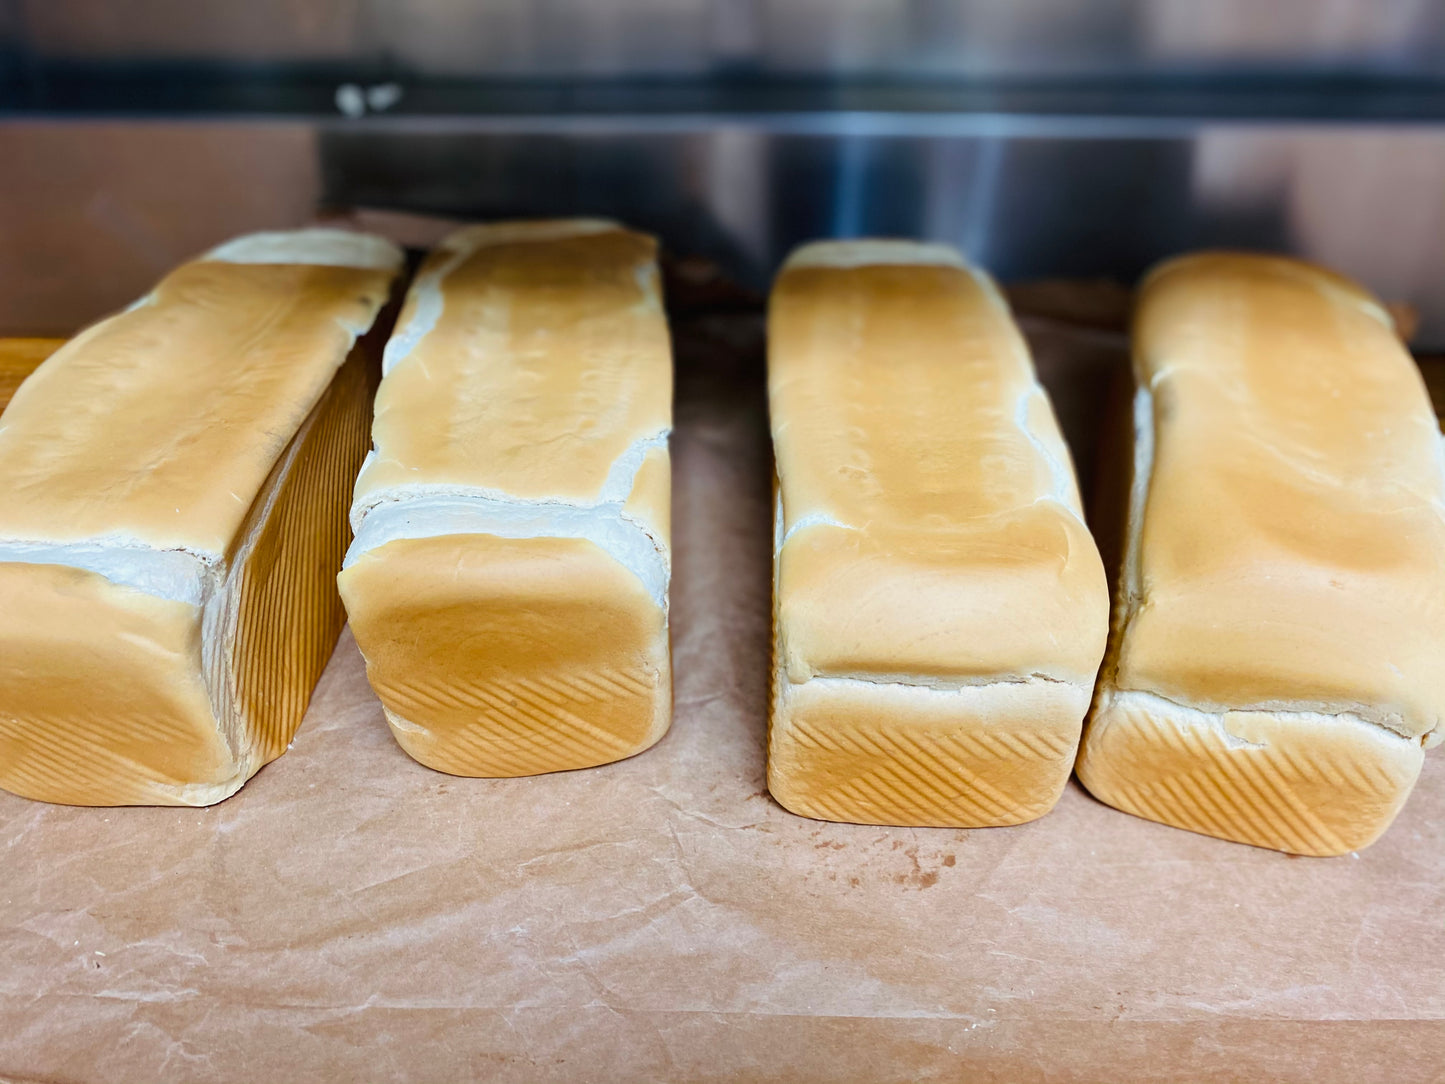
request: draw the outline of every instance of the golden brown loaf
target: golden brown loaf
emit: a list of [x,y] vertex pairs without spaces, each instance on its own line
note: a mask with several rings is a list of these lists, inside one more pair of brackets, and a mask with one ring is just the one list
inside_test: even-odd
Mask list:
[[74,804],[208,804],[227,797],[288,745],[343,621],[333,577],[345,547],[347,491],[364,451],[371,382],[365,350],[355,346],[385,302],[402,261],[400,250],[377,238],[327,229],[243,237],[171,272],[140,302],[84,331],[53,355],[20,387],[0,421],[0,786],[28,797]]
[[427,260],[411,290],[386,355],[386,372],[377,399],[373,451],[357,482],[352,514],[356,535],[339,582],[368,673],[400,745],[421,763],[456,775],[511,776],[596,765],[635,754],[661,739],[671,719],[671,688],[668,637],[671,357],[652,239],[599,220],[480,225],[452,234]]
[[776,282],[769,313],[769,390],[778,480],[775,604],[775,682],[769,744],[769,790],[790,811],[826,819],[891,824],[973,826],[1020,823],[1052,808],[1067,781],[1106,636],[1108,600],[1102,564],[1082,517],[1070,460],[1046,396],[1036,380],[1028,350],[994,284],[944,246],[862,240],[812,244],[794,253]]
[[1269,256],[1209,252],[1168,262],[1155,270],[1142,287],[1134,331],[1136,453],[1125,557],[1111,645],[1077,770],[1093,794],[1125,811],[1208,834],[1303,854],[1338,854],[1365,846],[1386,829],[1414,784],[1425,744],[1438,740],[1445,704],[1445,449],[1421,379],[1382,306],[1358,286],[1316,266]]

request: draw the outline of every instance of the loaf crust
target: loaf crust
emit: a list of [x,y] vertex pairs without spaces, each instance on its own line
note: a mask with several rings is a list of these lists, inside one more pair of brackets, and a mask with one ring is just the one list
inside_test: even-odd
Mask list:
[[771,301],[769,383],[779,494],[776,555],[774,692],[769,744],[769,786],[782,805],[803,815],[871,823],[972,826],[1019,823],[1051,809],[1068,778],[1088,697],[1104,647],[1108,601],[1102,564],[1082,517],[1070,459],[1021,337],[993,283],[944,246],[896,242],[837,242],[805,246],[785,265]]
[[1361,288],[1331,272],[1280,257],[1208,252],[1169,262],[1153,272],[1142,287],[1134,333],[1136,455],[1125,559],[1110,650],[1077,766],[1080,779],[1100,799],[1143,816],[1214,835],[1302,854],[1335,855],[1367,845],[1385,830],[1408,795],[1422,763],[1422,746],[1438,741],[1445,703],[1445,453],[1423,383],[1383,307]]
[[410,292],[387,356],[387,371],[377,398],[374,451],[357,481],[352,516],[357,535],[338,581],[373,684],[399,744],[420,763],[458,775],[513,776],[598,765],[637,753],[663,737],[672,714],[668,629],[671,359],[652,239],[600,220],[501,223],[458,231],[428,258]]
[[[333,581],[349,536],[346,515],[350,485],[364,452],[380,342],[356,337],[374,321],[402,259],[399,251],[367,237],[368,266],[236,262],[222,253],[178,268],[140,304],[85,331],[45,364],[14,398],[0,434],[0,786],[24,796],[74,805],[209,804],[229,796],[288,746],[345,618]],[[310,254],[320,242],[326,258],[343,258],[358,242],[327,230],[265,237],[269,258]]]

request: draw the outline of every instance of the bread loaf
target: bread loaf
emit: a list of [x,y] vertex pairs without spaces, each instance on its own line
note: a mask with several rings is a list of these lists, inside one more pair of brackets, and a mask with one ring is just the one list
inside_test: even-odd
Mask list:
[[367,670],[398,743],[420,763],[457,775],[514,776],[602,764],[637,753],[663,737],[671,718],[668,630],[671,358],[652,240],[605,221],[576,220],[483,225],[455,232],[429,257],[411,288],[395,335],[387,347],[371,454],[356,484],[352,516],[356,535],[339,582]]
[[357,342],[377,317],[402,262],[400,250],[377,238],[327,229],[242,237],[168,274],[147,297],[71,339],[24,382],[0,419],[0,787],[31,798],[74,804],[208,804],[226,797],[287,748],[344,620],[333,579],[345,548],[347,492],[364,452],[370,393],[367,350]]
[[1333,855],[1365,847],[1385,830],[1405,800],[1445,716],[1445,448],[1420,376],[1381,305],[1359,286],[1322,268],[1273,256],[1205,252],[1165,263],[1143,283],[1134,326],[1136,456],[1124,561],[1110,649],[1077,766],[1080,779],[1099,799],[1137,815],[1220,837],[1302,854]]
[[945,246],[879,241],[813,243],[792,254],[775,285],[769,315],[769,391],[778,483],[775,571],[774,682],[768,761],[769,790],[786,809],[821,819],[904,825],[978,826],[1013,824],[1039,817],[1053,806],[1067,781],[1105,640],[1109,602],[1102,564],[1082,517],[1073,469],[1048,399],[1036,380],[1027,347],[992,281]]

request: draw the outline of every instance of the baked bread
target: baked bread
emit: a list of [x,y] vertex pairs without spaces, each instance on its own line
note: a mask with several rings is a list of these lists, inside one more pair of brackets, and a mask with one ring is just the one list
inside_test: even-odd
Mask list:
[[671,359],[653,239],[600,220],[497,223],[458,230],[430,255],[412,286],[386,357],[373,434],[375,447],[356,483],[352,520],[356,535],[338,582],[372,683],[401,748],[425,765],[460,776],[515,776],[602,764],[635,754],[660,740],[671,720],[671,689],[668,633]]
[[1082,782],[1101,800],[1131,813],[1203,833],[1300,854],[1331,855],[1360,849],[1382,834],[1404,802],[1422,765],[1422,746],[1438,740],[1445,704],[1445,451],[1421,377],[1380,304],[1358,285],[1324,269],[1280,257],[1214,252],[1178,258],[1155,269],[1143,283],[1134,325],[1136,455],[1124,560],[1111,644],[1076,769]]
[[1021,823],[1049,811],[1068,779],[1107,633],[1108,596],[1103,567],[1082,515],[1075,477],[1050,404],[1035,377],[1029,351],[993,282],[945,246],[887,240],[807,244],[790,257],[774,286],[769,315],[769,390],[778,484],[775,562],[774,687],[769,736],[768,787],[783,807],[808,817],[865,823],[969,827]]
[[170,273],[141,302],[83,331],[42,364],[19,389],[0,420],[0,787],[31,798],[81,805],[156,804],[205,805],[224,799],[288,746],[344,620],[333,579],[346,545],[348,488],[364,453],[372,383],[361,337],[377,318],[403,260],[399,249],[377,238],[327,229],[241,237]]

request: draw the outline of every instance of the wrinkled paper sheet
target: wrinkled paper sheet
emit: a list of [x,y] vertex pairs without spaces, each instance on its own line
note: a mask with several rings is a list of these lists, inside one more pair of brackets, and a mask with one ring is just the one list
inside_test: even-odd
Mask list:
[[[1445,1079],[1445,755],[1436,751],[1395,827],[1369,851],[1336,859],[1298,859],[1162,827],[1105,808],[1072,783],[1055,812],[1026,827],[967,831],[895,829],[813,822],[787,814],[769,798],[764,782],[771,513],[760,316],[742,306],[701,307],[677,319],[673,625],[677,720],[661,745],[632,760],[598,769],[516,780],[453,779],[416,765],[392,741],[351,636],[344,633],[291,752],[212,810],[59,808],[0,796],[0,1080],[62,1082],[397,1080],[600,1081],[1291,1081],[1407,1084]],[[1051,317],[1025,323],[1085,475],[1092,473],[1107,386],[1125,358],[1118,330],[1066,324]]]

